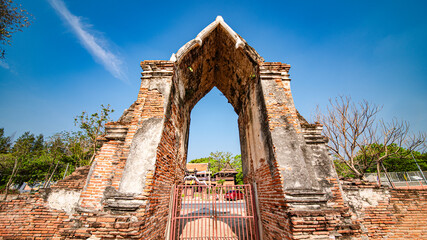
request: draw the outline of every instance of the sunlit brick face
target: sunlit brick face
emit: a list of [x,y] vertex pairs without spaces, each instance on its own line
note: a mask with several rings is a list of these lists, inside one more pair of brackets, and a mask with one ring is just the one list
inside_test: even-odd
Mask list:
[[[176,67],[173,82],[173,86],[174,104],[185,117],[180,119],[186,123],[183,127],[183,136],[188,136],[190,114],[192,109],[200,99],[204,97],[213,87],[217,87],[224,95],[232,106],[239,117],[239,126],[241,142],[241,149],[243,160],[243,166],[245,175],[249,174],[253,168],[253,161],[258,162],[259,159],[265,159],[264,146],[266,135],[260,133],[261,129],[267,127],[260,124],[266,125],[265,118],[265,114],[259,113],[261,109],[264,109],[262,98],[256,96],[262,95],[258,76],[259,68],[258,63],[249,57],[244,49],[235,47],[236,42],[226,31],[221,25],[218,25],[207,37],[203,39],[202,45],[191,50],[180,60]],[[186,155],[188,139],[184,139],[182,151],[186,151],[181,155]],[[260,149],[252,147],[257,145]],[[255,134],[258,138],[254,137]]]

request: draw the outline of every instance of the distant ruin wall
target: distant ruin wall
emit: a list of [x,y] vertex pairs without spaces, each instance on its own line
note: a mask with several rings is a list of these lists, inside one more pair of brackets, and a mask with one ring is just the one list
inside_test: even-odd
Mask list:
[[366,236],[370,239],[425,239],[427,235],[427,190],[391,189],[377,187],[375,183],[369,183],[358,181],[342,181],[342,185],[345,199],[347,200],[354,217],[360,221],[362,236]]

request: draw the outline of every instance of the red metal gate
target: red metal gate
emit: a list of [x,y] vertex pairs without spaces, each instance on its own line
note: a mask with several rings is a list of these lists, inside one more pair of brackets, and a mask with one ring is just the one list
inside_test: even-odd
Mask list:
[[258,240],[257,219],[254,203],[254,197],[251,185],[214,186],[196,185],[177,185],[173,192],[173,204],[170,233],[170,239],[219,239]]

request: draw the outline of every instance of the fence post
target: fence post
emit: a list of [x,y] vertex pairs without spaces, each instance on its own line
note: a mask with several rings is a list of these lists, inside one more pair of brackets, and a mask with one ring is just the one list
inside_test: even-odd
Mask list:
[[425,183],[427,184],[427,182],[426,177],[425,177],[423,172],[417,162],[413,155],[412,151],[411,153],[412,157],[416,164],[423,178]]
[[258,224],[258,226],[254,226],[258,228],[258,231],[256,231],[256,234],[258,234],[259,240],[263,240],[263,230],[262,226],[261,217],[260,213],[258,196],[257,189],[257,185],[255,181],[254,181],[252,185],[253,189],[252,189],[254,196],[255,203],[254,204],[255,209],[256,213],[256,217],[257,219],[254,218],[255,225],[256,224]]
[[394,185],[391,181],[388,175],[387,171],[382,162],[381,161],[381,165],[384,171],[385,175],[386,176],[388,181],[393,189],[395,188]]
[[175,190],[175,184],[173,184],[171,188],[170,198],[169,207],[169,215],[167,221],[166,235],[165,239],[168,240],[170,240],[170,236],[172,221],[172,214],[174,214],[173,211],[174,194]]

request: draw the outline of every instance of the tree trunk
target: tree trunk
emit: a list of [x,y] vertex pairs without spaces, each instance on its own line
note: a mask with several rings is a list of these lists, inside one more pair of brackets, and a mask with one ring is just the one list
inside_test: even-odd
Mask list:
[[384,171],[385,175],[386,176],[389,183],[392,188],[395,188],[394,184],[393,184],[388,175],[388,173],[385,167],[381,161],[381,165]]
[[59,159],[56,163],[55,167],[52,172],[47,182],[45,183],[44,188],[48,187],[53,177],[54,173],[55,173],[57,168],[59,164]]
[[377,165],[377,173],[378,185],[381,186],[380,171],[380,163],[378,160]]
[[69,163],[67,163],[66,169],[63,176],[63,178],[64,180],[66,176],[68,171]]
[[13,181],[13,179],[16,174],[18,166],[18,160],[19,159],[15,158],[15,161],[13,169],[10,177],[5,188],[5,192],[3,200],[7,200],[7,197],[9,188]]
[[91,158],[89,164],[90,165],[91,165],[95,157],[95,153],[94,153]]
[[49,168],[46,174],[43,185],[43,188],[45,188],[47,182],[49,177],[49,174],[52,168],[53,164],[51,163],[49,166]]

